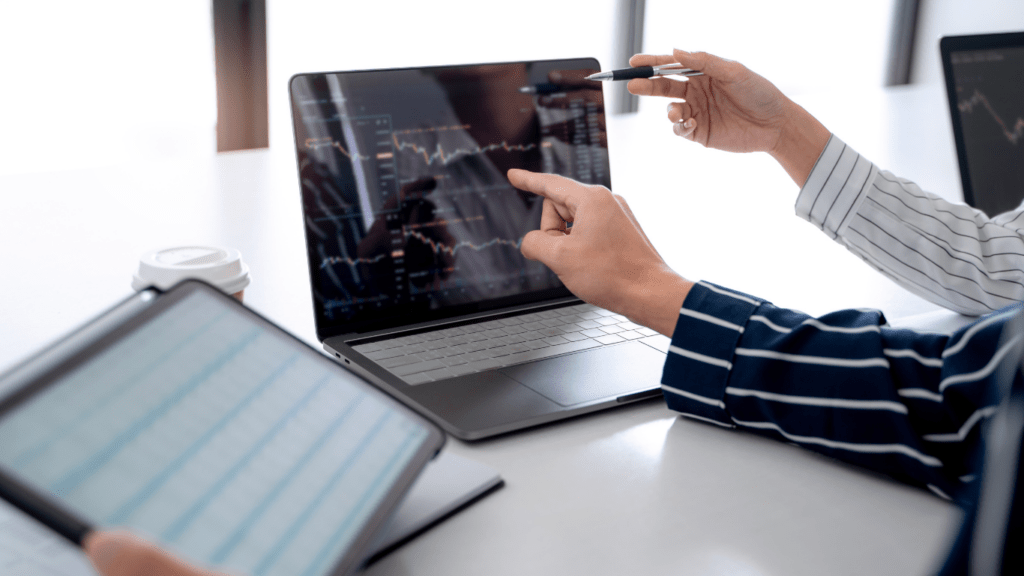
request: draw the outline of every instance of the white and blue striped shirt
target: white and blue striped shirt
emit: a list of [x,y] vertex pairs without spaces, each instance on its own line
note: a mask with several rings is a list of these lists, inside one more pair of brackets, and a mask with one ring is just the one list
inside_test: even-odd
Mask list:
[[813,224],[878,270],[912,292],[943,307],[968,315],[981,315],[1024,300],[1024,206],[990,218],[983,212],[963,204],[953,203],[925,191],[912,182],[881,170],[833,134],[804,185],[796,202],[796,214]]
[[[1024,562],[1018,543],[1024,531],[1024,483],[1014,477],[1024,472],[1024,447],[984,445],[983,425],[991,418],[1014,418],[1024,428],[1022,366],[1024,352],[1024,206],[992,218],[966,205],[951,203],[878,168],[833,135],[797,198],[796,212],[884,274],[923,298],[965,315],[987,315],[949,336],[888,327],[881,311],[845,310],[814,318],[703,281],[694,286],[681,308],[663,374],[662,386],[668,407],[687,416],[722,426],[742,428],[802,446],[925,487],[941,497],[960,499],[968,514],[941,574],[966,574],[968,564],[987,559],[1002,563],[1002,573],[1017,573]],[[1003,401],[1012,379],[1017,402]],[[983,467],[978,456],[989,451]]]
[[669,408],[698,419],[723,426],[748,429],[890,475],[901,480],[927,488],[946,498],[956,494],[973,475],[981,422],[993,415],[998,401],[990,384],[1001,375],[999,368],[1020,361],[1024,348],[1021,335],[1002,342],[1003,326],[1021,310],[1020,304],[990,315],[950,335],[890,328],[879,311],[845,310],[814,318],[702,281],[692,288],[680,312],[663,373],[662,388]]

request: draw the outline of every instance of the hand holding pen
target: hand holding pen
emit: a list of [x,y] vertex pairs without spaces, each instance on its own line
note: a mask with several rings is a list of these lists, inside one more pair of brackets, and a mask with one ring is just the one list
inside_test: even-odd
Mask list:
[[689,68],[685,68],[677,63],[671,63],[655,66],[638,66],[630,68],[596,73],[586,77],[587,80],[598,81],[617,81],[635,79],[646,79],[661,76],[676,75],[689,77],[703,75],[703,73]]
[[[635,55],[630,60],[630,65],[637,69],[646,67],[668,70],[689,70],[687,80],[682,82],[661,76],[631,79],[627,86],[630,93],[641,96],[658,96],[672,99],[668,106],[668,116],[675,134],[708,147],[735,152],[773,151],[780,141],[790,108],[795,105],[768,81],[739,63],[708,54],[675,50],[671,55]],[[690,76],[693,72],[701,75]]]

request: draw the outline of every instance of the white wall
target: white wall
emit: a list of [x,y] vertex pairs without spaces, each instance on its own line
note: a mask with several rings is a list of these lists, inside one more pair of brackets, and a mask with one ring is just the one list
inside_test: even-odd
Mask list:
[[893,0],[858,0],[854,2],[839,2],[832,0],[734,0],[711,2],[648,0],[645,41],[645,52],[667,53],[676,48],[692,51],[700,50],[738,61],[767,78],[789,95],[868,86],[874,88],[883,84]]
[[[290,123],[286,88],[288,78],[295,72],[563,57],[595,56],[605,63],[612,61],[620,0],[521,0],[511,3],[482,2],[478,0],[363,2],[328,0],[270,0],[268,8],[268,48],[270,72],[271,147],[290,146]],[[893,0],[859,0],[853,4],[816,0],[734,0],[709,2],[689,0],[646,0],[644,52],[669,53],[673,47],[708,51],[743,62],[793,95],[813,91],[880,86],[883,81]]]
[[910,80],[915,83],[942,83],[944,79],[939,51],[939,40],[942,36],[999,32],[1024,32],[1024,0],[921,0],[921,5]]
[[513,2],[493,2],[477,0],[403,0],[381,1],[327,0],[270,0],[267,7],[268,29],[269,100],[271,119],[271,148],[290,148],[292,135],[287,89],[287,81],[294,73],[307,72],[487,62],[566,57],[597,57],[603,65],[611,58],[614,16],[618,0],[517,0]]
[[[50,2],[6,2],[0,9],[0,71],[6,82],[0,97],[0,173],[108,165],[143,156],[214,154],[216,110],[210,0],[185,0],[161,4],[131,0],[58,0]],[[594,56],[610,66],[618,32],[619,0],[520,0],[508,4],[475,0],[269,0],[267,5],[271,146],[287,154],[292,147],[287,91],[287,79],[296,72],[563,57]],[[880,86],[884,74],[892,1],[752,0],[647,0],[645,52],[666,53],[674,47],[710,51],[743,62],[797,98],[801,93]],[[919,54],[931,55],[914,78],[940,77],[935,40],[940,32],[1024,28],[1023,0],[923,0]]]
[[130,0],[61,0],[44,2],[4,2],[0,10],[0,74],[4,80],[0,96],[0,173],[69,169],[130,162],[133,158],[215,153],[216,106],[210,0],[187,0],[159,3]]

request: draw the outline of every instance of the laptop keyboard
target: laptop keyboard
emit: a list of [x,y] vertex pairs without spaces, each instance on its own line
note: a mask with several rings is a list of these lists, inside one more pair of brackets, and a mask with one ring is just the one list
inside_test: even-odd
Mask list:
[[353,346],[356,350],[403,379],[407,384],[414,385],[536,360],[587,349],[633,340],[655,337],[668,341],[655,331],[631,322],[625,317],[589,304],[572,306],[418,334]]

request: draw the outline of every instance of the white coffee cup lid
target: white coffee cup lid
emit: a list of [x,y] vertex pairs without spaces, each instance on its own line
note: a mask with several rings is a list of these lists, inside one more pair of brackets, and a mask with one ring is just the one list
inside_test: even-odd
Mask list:
[[248,267],[242,262],[238,249],[209,246],[182,246],[155,250],[142,255],[137,273],[133,275],[132,288],[137,291],[151,285],[166,289],[187,278],[203,280],[219,288],[226,293],[233,294],[242,291],[250,282]]

